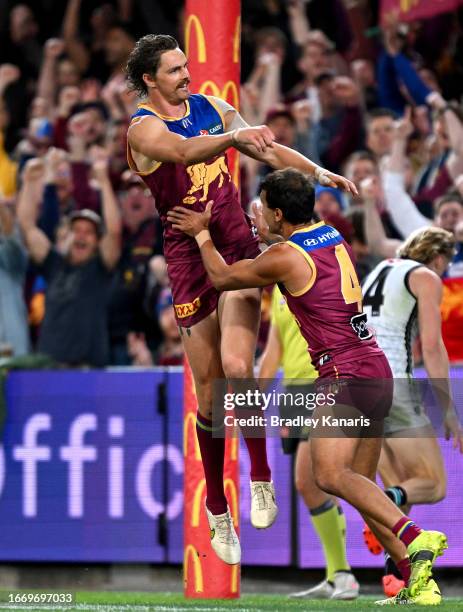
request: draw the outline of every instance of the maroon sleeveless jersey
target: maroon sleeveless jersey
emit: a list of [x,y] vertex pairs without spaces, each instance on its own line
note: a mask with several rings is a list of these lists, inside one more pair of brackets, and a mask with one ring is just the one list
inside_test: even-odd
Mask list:
[[291,246],[301,252],[307,260],[313,274],[309,285],[296,294],[291,294],[284,286],[280,287],[289,307],[300,327],[300,331],[308,343],[313,364],[322,376],[337,377],[339,373],[346,372],[346,365],[373,356],[385,356],[368,329],[366,315],[362,311],[362,294],[353,262],[351,249],[336,229],[321,222],[309,227],[298,230],[291,235],[287,242]]
[[[166,218],[168,211],[176,206],[186,206],[198,211],[204,210],[208,201],[214,201],[210,229],[211,236],[218,250],[224,255],[232,254],[236,247],[247,247],[253,244],[257,246],[257,237],[250,221],[242,209],[239,200],[238,193],[231,176],[226,155],[222,154],[203,162],[188,166],[176,163],[154,162],[152,169],[146,172],[138,172],[151,191],[163,225],[164,245],[164,253],[167,263],[179,263],[187,260],[201,262],[201,257],[195,239],[178,230],[174,230]],[[148,105],[142,104],[132,118],[132,123],[147,115],[155,116],[163,121],[169,130],[187,138],[202,135],[216,135],[224,133],[224,119],[222,114],[209,97],[197,94],[190,96],[186,103],[186,114],[179,119],[162,116]],[[129,147],[128,156],[129,166],[137,172]]]

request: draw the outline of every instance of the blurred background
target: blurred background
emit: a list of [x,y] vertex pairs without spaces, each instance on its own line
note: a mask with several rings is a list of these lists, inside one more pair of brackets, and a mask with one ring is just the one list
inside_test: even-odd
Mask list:
[[[42,0],[18,2],[3,0],[0,4],[0,405],[6,443],[0,454],[0,517],[7,530],[0,545],[0,584],[19,584],[21,574],[13,562],[180,563],[182,490],[181,399],[183,353],[170,293],[155,202],[141,179],[127,168],[126,129],[139,101],[126,87],[124,67],[137,38],[147,33],[170,33],[183,45],[184,6],[182,1],[126,0]],[[359,186],[360,196],[354,199],[328,187],[317,190],[316,214],[336,227],[354,248],[360,280],[415,229],[433,224],[455,233],[459,250],[444,280],[443,333],[455,380],[462,379],[463,337],[463,6],[456,0],[414,3],[405,15],[399,15],[400,2],[372,0],[242,0],[241,114],[251,124],[267,123],[280,143],[294,148],[330,170],[346,175]],[[279,440],[271,441],[271,461],[278,465],[277,486],[287,493],[287,507],[282,510],[288,526],[279,535],[280,556],[268,558],[276,537],[259,540],[249,531],[244,564],[322,567],[321,551],[307,521],[297,530],[288,457],[280,455]],[[441,513],[453,526],[463,515],[463,501],[457,479],[459,457],[446,455],[450,498],[441,504]],[[240,174],[242,205],[247,212],[269,167],[242,156]],[[362,567],[382,564],[362,550],[360,519],[352,514],[351,564]],[[86,265],[104,240],[110,267],[65,265],[68,255]],[[257,359],[265,345],[271,293],[262,300],[262,320]],[[446,558],[449,565],[463,565],[463,540]],[[35,237],[27,251],[22,235],[28,231]],[[85,448],[79,458],[68,449]],[[415,348],[416,364],[420,364],[419,341]],[[85,378],[75,376],[73,369],[85,370]],[[74,575],[85,581],[82,568]]]

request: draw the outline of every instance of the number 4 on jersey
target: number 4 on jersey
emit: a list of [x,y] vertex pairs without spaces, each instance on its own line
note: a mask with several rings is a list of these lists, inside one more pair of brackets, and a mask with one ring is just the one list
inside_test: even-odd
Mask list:
[[341,291],[346,304],[359,303],[359,309],[361,309],[362,297],[362,293],[355,268],[351,259],[344,245],[339,243],[335,248],[335,255],[339,265],[341,273]]
[[386,266],[381,270],[376,279],[369,287],[363,298],[363,302],[364,306],[371,306],[372,311],[371,316],[379,316],[381,307],[383,305],[384,299],[383,289],[385,281],[391,269],[391,266]]

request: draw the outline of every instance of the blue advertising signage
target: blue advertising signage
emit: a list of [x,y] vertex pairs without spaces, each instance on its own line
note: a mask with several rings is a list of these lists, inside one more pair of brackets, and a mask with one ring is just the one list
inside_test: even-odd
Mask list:
[[[2,526],[0,561],[48,561],[182,563],[183,557],[183,374],[180,368],[165,370],[12,372],[8,378],[6,397],[8,410],[0,451],[0,519]],[[300,567],[324,567],[321,547],[311,525],[307,509],[299,502],[296,523],[292,498],[291,457],[282,454],[279,438],[268,437],[268,453],[279,504],[279,515],[273,528],[261,531],[252,528],[249,518],[249,457],[242,439],[240,457],[241,538],[243,543],[243,563],[249,565],[290,565],[296,552]],[[446,565],[460,565],[463,558],[463,497],[459,480],[463,457],[442,440],[442,448],[448,474],[448,497],[436,506],[416,506],[411,514],[425,527],[433,527],[437,513],[440,527],[449,534],[450,547],[442,561]],[[348,555],[353,566],[380,566],[382,558],[370,556],[362,542],[362,521],[355,511],[344,504],[348,523]],[[461,370],[454,372],[454,381],[463,379]],[[458,406],[463,403],[457,388],[455,394]]]

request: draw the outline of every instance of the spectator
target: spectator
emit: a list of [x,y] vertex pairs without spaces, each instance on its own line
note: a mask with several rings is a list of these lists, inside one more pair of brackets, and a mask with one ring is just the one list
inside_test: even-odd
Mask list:
[[27,312],[23,296],[23,291],[27,266],[27,255],[20,241],[18,234],[15,230],[13,213],[8,209],[8,201],[0,197],[0,357],[19,356],[29,353],[29,343],[27,321]]
[[[12,160],[6,151],[5,144],[6,131],[9,123],[9,113],[3,100],[0,94],[0,197],[10,197],[15,194],[16,190],[17,163]],[[0,80],[1,78],[1,73],[2,67],[0,67]]]
[[370,112],[367,117],[366,124],[367,133],[366,138],[366,144],[368,149],[375,157],[378,162],[382,157],[390,153],[392,146],[394,131],[394,123],[396,116],[391,110],[380,108]]
[[122,177],[122,191],[120,195],[123,225],[121,257],[115,272],[111,289],[109,313],[109,322],[112,365],[129,365],[130,361],[127,349],[127,337],[130,332],[142,333],[151,346],[156,328],[153,317],[148,315],[146,306],[148,264],[153,256],[162,254],[161,228],[155,209],[153,199],[138,176],[128,169]]
[[108,175],[107,162],[101,159],[94,164],[94,174],[102,193],[102,207],[106,230],[103,235],[101,218],[94,211],[82,210],[74,213],[71,219],[71,245],[66,255],[60,254],[36,223],[37,207],[41,195],[44,171],[44,161],[33,158],[26,163],[18,206],[18,219],[33,261],[40,266],[47,283],[45,316],[40,333],[38,349],[60,363],[75,366],[87,365],[101,368],[109,362],[109,345],[107,315],[107,304],[111,273],[119,259],[121,223],[117,204]]
[[347,77],[335,77],[326,72],[317,79],[321,112],[320,122],[314,126],[315,132],[314,138],[316,142],[318,156],[324,166],[335,172],[339,172],[342,165],[346,158],[359,147],[362,137],[362,117],[360,105],[360,93],[354,81]]
[[157,357],[157,365],[183,365],[183,345],[181,339],[180,330],[177,324],[175,317],[172,295],[170,291],[166,289],[160,294],[157,307],[157,311],[160,327],[163,334],[163,341],[160,346]]
[[156,310],[163,336],[163,340],[154,358],[147,344],[144,334],[132,332],[128,334],[127,341],[128,353],[132,359],[132,365],[145,367],[151,366],[155,363],[160,366],[168,366],[183,365],[184,353],[180,332],[175,317],[173,302],[170,289],[164,289],[160,294]]
[[315,190],[315,203],[314,210],[320,219],[324,220],[335,215],[340,215],[345,208],[345,204],[342,192],[338,189],[331,187],[327,187],[318,185]]

